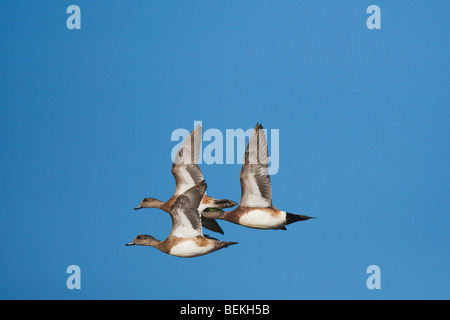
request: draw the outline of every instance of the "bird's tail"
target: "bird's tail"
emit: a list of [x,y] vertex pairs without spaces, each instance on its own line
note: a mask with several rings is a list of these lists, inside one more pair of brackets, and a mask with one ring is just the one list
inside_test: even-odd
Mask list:
[[239,243],[237,242],[229,242],[223,241],[225,242],[222,242],[223,247],[225,247],[225,248],[231,245],[234,245]]
[[299,221],[303,221],[315,218],[316,217],[311,217],[309,216],[296,214],[290,213],[285,213],[287,214],[286,218],[287,222],[286,225],[289,224]]

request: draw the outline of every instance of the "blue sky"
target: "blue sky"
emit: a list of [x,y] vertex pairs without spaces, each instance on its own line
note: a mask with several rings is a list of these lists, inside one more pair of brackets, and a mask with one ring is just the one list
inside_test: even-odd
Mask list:
[[[9,1],[0,3],[0,131],[1,158],[0,273],[2,299],[450,299],[450,232],[449,36],[449,1],[189,1],[76,1]],[[249,129],[259,122],[269,129],[280,129],[280,168],[272,178],[273,204],[286,211],[314,216],[318,219],[289,225],[287,231],[254,230],[221,221],[225,235],[204,232],[225,241],[236,241],[240,244],[194,259],[175,258],[148,247],[128,247],[124,245],[142,232],[163,240],[171,231],[170,215],[156,209],[132,211],[145,195],[167,201],[174,191],[170,154],[175,143],[169,140],[175,128],[192,129],[196,120],[202,121],[204,129]],[[239,165],[201,165],[208,187],[208,195],[240,201]],[[66,267],[75,264],[81,268],[81,290],[66,289]],[[374,3],[381,7],[381,30],[368,30],[366,8]],[[72,3],[81,7],[81,30],[66,29],[67,9]],[[381,268],[381,290],[368,290],[366,268],[375,264]]]

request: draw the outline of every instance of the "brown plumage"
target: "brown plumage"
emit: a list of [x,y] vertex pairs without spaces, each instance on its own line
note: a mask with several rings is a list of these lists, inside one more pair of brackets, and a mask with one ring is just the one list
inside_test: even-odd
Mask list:
[[[185,140],[178,151],[171,170],[176,182],[176,186],[174,194],[169,200],[165,202],[152,198],[145,198],[141,201],[140,205],[135,208],[135,210],[143,208],[158,208],[164,211],[168,212],[179,196],[181,194],[188,189],[198,184],[204,180],[202,173],[197,163],[200,150],[202,128],[199,124],[194,130]],[[209,208],[220,209],[232,207],[238,203],[225,199],[215,199],[209,196],[205,193],[200,203],[199,208],[201,212]],[[216,220],[202,216],[203,227],[215,232],[224,233]]]
[[207,254],[237,243],[238,242],[230,242],[222,241],[202,235],[202,229],[201,218],[198,209],[200,202],[206,189],[206,184],[204,181],[187,190],[179,196],[172,206],[169,212],[172,220],[172,230],[169,236],[163,241],[158,240],[149,235],[139,235],[131,242],[126,245],[130,246],[133,245],[152,246],[167,254],[182,257],[194,257]]
[[285,225],[298,221],[310,219],[311,217],[289,213],[280,210],[275,207],[272,202],[272,194],[271,183],[268,169],[269,161],[267,143],[262,124],[257,124],[250,138],[245,151],[244,160],[240,174],[241,190],[241,202],[237,208],[229,212],[213,212],[203,213],[205,217],[225,220],[237,224],[251,228],[264,229],[281,229],[286,230]]

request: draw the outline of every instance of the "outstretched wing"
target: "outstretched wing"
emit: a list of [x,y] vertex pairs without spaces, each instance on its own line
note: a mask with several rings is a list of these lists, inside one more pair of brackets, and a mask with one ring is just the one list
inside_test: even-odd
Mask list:
[[263,208],[272,206],[272,195],[270,179],[268,171],[268,165],[269,161],[268,154],[267,143],[262,124],[257,124],[254,131],[250,137],[245,153],[244,160],[240,175],[241,187],[241,206],[250,207],[259,207]]
[[188,189],[198,184],[204,180],[202,173],[198,165],[198,158],[200,149],[201,141],[202,128],[199,124],[190,135],[185,140],[178,151],[172,167],[172,173],[174,176],[176,183],[175,195],[181,194]]
[[172,206],[170,213],[172,220],[172,229],[171,236],[180,237],[191,237],[202,236],[202,229],[201,216],[198,210],[199,205],[207,186],[203,180],[202,182],[189,189],[179,196]]

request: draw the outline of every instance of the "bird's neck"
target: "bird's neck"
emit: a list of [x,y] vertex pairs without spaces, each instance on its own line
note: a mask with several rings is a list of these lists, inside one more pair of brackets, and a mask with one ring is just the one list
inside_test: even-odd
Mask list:
[[155,199],[154,204],[153,202],[154,207],[160,209],[164,206],[165,202],[160,201],[160,200]]

